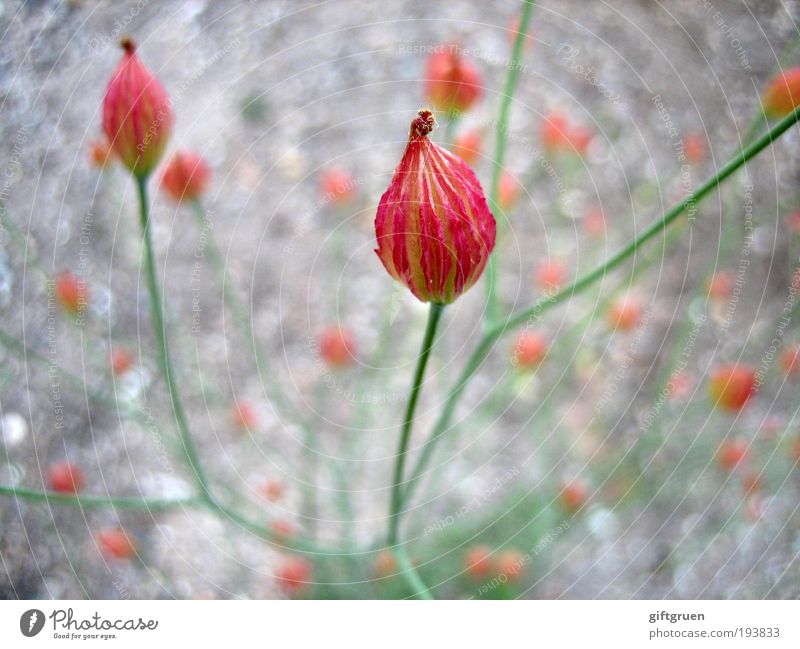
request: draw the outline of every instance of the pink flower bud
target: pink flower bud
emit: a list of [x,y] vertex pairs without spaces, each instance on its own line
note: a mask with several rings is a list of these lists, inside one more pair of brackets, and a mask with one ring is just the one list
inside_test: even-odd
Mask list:
[[208,188],[211,176],[210,168],[203,158],[195,153],[185,152],[179,152],[172,156],[164,170],[161,181],[161,185],[166,194],[176,202],[191,202],[200,198]]
[[512,174],[508,172],[504,172],[500,178],[498,192],[498,203],[501,210],[507,212],[513,209],[516,205],[518,201],[520,192],[520,181]]
[[117,376],[120,376],[128,372],[133,365],[134,361],[134,357],[129,349],[122,347],[114,347],[111,351],[110,358],[110,362],[112,373]]
[[111,161],[112,151],[107,139],[104,136],[96,139],[90,144],[90,159],[92,166],[99,169],[103,169]]
[[168,96],[160,82],[144,65],[136,54],[133,41],[126,38],[121,43],[124,50],[123,56],[107,87],[103,103],[103,129],[113,150],[128,169],[137,176],[146,176],[154,169],[160,160],[171,131],[173,116]]
[[85,477],[82,470],[74,464],[67,461],[62,461],[51,465],[48,469],[48,480],[50,488],[55,492],[67,494],[76,494],[82,490],[85,484]]
[[702,163],[706,157],[706,139],[702,133],[693,132],[686,135],[683,140],[684,152],[685,158],[690,164],[697,165]]
[[238,430],[243,431],[250,432],[257,428],[258,424],[258,414],[254,406],[250,403],[246,401],[237,401],[234,405],[232,415],[233,424]]
[[586,504],[588,497],[588,489],[584,481],[580,479],[576,479],[569,482],[564,485],[560,495],[560,499],[561,503],[566,510],[573,514],[579,510]]
[[464,563],[468,576],[475,581],[481,581],[487,577],[490,573],[492,568],[491,549],[485,545],[479,544],[469,548],[465,554],[464,559]]
[[458,46],[454,44],[442,45],[440,51],[431,55],[426,62],[425,79],[425,90],[428,98],[436,110],[449,114],[453,114],[467,111],[482,94],[482,78],[476,66],[460,55]]
[[735,280],[733,274],[729,271],[722,270],[714,274],[710,280],[708,286],[708,295],[711,300],[718,301],[724,301],[730,299],[734,286]]
[[747,454],[748,446],[747,440],[740,438],[734,438],[722,442],[718,449],[717,456],[717,460],[721,468],[727,471],[731,471],[737,467],[745,458]]
[[545,117],[540,127],[540,142],[546,153],[553,154],[561,152],[574,153],[582,155],[586,152],[593,136],[592,132],[586,127],[572,124],[566,116],[560,113],[551,113]]
[[631,331],[637,327],[642,317],[642,308],[641,304],[637,298],[630,296],[626,296],[616,301],[610,305],[607,314],[607,321],[609,326],[614,330],[625,332]]
[[606,218],[604,212],[599,208],[590,208],[584,216],[584,228],[587,234],[592,237],[595,238],[604,236],[606,232]]
[[768,117],[775,118],[786,116],[800,105],[800,67],[794,67],[775,76],[767,87],[762,99],[763,108]]
[[565,264],[559,260],[555,259],[546,259],[537,266],[535,273],[535,282],[539,289],[543,291],[556,291],[566,282],[567,276],[567,268]]
[[378,207],[375,224],[378,247],[376,251],[388,273],[409,288],[421,302],[451,303],[475,283],[481,275],[495,244],[496,225],[476,176],[464,161],[433,143],[427,137],[434,125],[433,114],[424,108],[412,122],[406,150]]
[[508,549],[499,553],[495,561],[498,577],[510,583],[516,582],[523,574],[528,558],[519,551],[515,549]]
[[270,502],[277,502],[283,496],[285,489],[283,482],[276,479],[269,479],[261,486],[261,492],[266,499]]

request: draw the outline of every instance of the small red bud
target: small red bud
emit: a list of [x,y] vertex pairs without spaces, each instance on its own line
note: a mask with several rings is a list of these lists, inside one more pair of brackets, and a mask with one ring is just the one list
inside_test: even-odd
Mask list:
[[128,372],[134,363],[134,357],[129,349],[122,347],[115,347],[111,350],[110,359],[111,368],[113,375],[120,376]]
[[427,136],[435,124],[430,110],[420,110],[417,118],[412,121],[406,150],[378,207],[375,224],[378,247],[376,251],[389,274],[408,287],[420,301],[446,304],[452,302],[475,283],[482,273],[495,244],[496,225],[479,182],[470,168],[461,159],[431,142]]
[[125,530],[117,528],[100,531],[97,535],[97,540],[105,554],[113,558],[120,559],[131,559],[136,553],[135,545]]
[[68,271],[64,271],[57,276],[55,282],[55,295],[58,302],[67,312],[73,316],[78,316],[84,311],[88,303],[89,295],[88,289],[85,281]]
[[298,594],[307,588],[312,578],[313,569],[311,563],[307,560],[301,557],[295,556],[289,556],[284,559],[277,569],[275,577],[278,584],[288,595]]
[[585,213],[584,220],[584,227],[587,234],[594,238],[598,238],[604,236],[606,232],[606,218],[604,212],[598,208],[592,208]]
[[772,118],[778,118],[786,116],[800,105],[800,67],[794,67],[779,74],[772,79],[763,95],[762,102],[765,113]]
[[436,109],[447,114],[467,112],[483,93],[481,76],[476,66],[459,54],[459,47],[453,43],[439,47],[440,51],[433,54],[427,59],[425,75],[425,89],[427,97]]
[[161,181],[162,188],[168,196],[177,202],[191,202],[200,198],[206,191],[210,182],[211,176],[210,168],[203,158],[197,154],[188,152],[179,152],[174,154],[165,167]]
[[285,490],[283,482],[276,479],[266,480],[260,491],[268,501],[273,502],[280,500],[283,495]]
[[509,549],[503,551],[498,554],[495,561],[498,577],[504,578],[507,582],[512,583],[518,581],[523,574],[525,565],[527,560],[525,555],[515,549]]
[[335,327],[328,327],[321,331],[318,340],[320,354],[325,363],[334,368],[343,368],[353,363],[355,359],[356,346],[353,334],[348,330]]
[[748,449],[748,441],[742,438],[735,438],[723,441],[718,448],[717,456],[717,460],[721,468],[727,471],[732,471],[745,459]]
[[754,368],[741,364],[725,364],[713,371],[710,379],[709,390],[712,401],[722,409],[734,412],[741,410],[750,399],[755,392],[756,372]]
[[624,332],[629,332],[636,328],[641,320],[642,316],[642,307],[639,300],[631,296],[626,296],[615,301],[609,308],[607,315],[607,321],[610,328]]
[[786,347],[782,352],[780,358],[780,363],[783,370],[788,377],[795,377],[800,376],[800,343],[793,343]]
[[250,432],[257,428],[258,424],[258,415],[254,406],[250,403],[246,401],[237,401],[234,405],[232,416],[233,423],[236,428],[240,430]]
[[564,508],[569,512],[574,514],[586,504],[588,497],[588,489],[584,481],[576,479],[565,484],[560,495],[560,500]]
[[547,338],[541,333],[536,331],[523,331],[518,337],[514,346],[512,357],[512,362],[516,365],[524,369],[534,369],[541,363],[547,354],[548,344]]
[[161,158],[172,128],[173,116],[168,96],[160,82],[146,67],[137,56],[133,42],[125,38],[122,42],[124,54],[107,87],[103,103],[103,129],[113,150],[128,169],[137,176],[146,176],[155,168]]
[[685,158],[690,164],[695,165],[701,164],[706,159],[706,139],[702,133],[690,133],[685,136],[683,141],[684,153]]
[[709,298],[715,301],[724,301],[730,299],[734,286],[735,282],[733,274],[729,271],[723,270],[714,274],[710,280],[708,286],[708,292]]
[[48,478],[50,489],[58,493],[71,494],[76,494],[82,491],[85,484],[85,477],[82,470],[74,464],[67,461],[63,461],[51,465],[48,470]]
[[474,166],[478,159],[481,153],[482,137],[480,130],[476,129],[470,129],[462,132],[455,139],[451,148],[452,152],[470,166]]
[[572,124],[565,115],[558,113],[551,113],[545,117],[540,127],[540,142],[545,152],[552,154],[564,152],[582,155],[586,152],[593,136],[592,132],[586,127]]
[[350,173],[343,169],[336,167],[332,167],[323,171],[320,177],[320,190],[323,198],[330,201],[335,205],[344,206],[351,204],[357,194],[357,182]]
[[520,182],[514,175],[508,172],[504,172],[499,179],[498,204],[502,211],[507,212],[513,209],[516,205],[518,201],[520,192]]
[[102,169],[111,161],[112,151],[107,139],[104,137],[94,139],[90,146],[90,161],[93,166],[99,169]]
[[539,289],[546,292],[558,290],[566,281],[568,272],[565,264],[559,260],[555,259],[546,259],[537,266],[535,273],[535,282]]
[[481,581],[488,577],[492,569],[491,550],[487,545],[480,544],[471,547],[467,550],[464,556],[464,563],[468,576],[475,581]]

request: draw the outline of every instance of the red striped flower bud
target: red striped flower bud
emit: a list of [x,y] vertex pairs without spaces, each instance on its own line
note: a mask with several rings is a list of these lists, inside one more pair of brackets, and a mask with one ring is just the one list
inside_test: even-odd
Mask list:
[[788,114],[800,106],[800,67],[795,67],[779,74],[772,79],[765,92],[762,99],[763,108],[767,116],[774,118],[782,117]]
[[427,137],[435,125],[432,112],[423,108],[412,122],[407,147],[388,188],[380,200],[375,221],[378,248],[376,252],[390,275],[407,286],[416,297],[423,302],[450,303],[471,287],[481,275],[495,244],[496,225],[476,176],[462,160],[433,143]]
[[76,494],[82,490],[85,484],[85,478],[82,470],[77,466],[67,461],[62,461],[51,465],[48,469],[48,480],[50,488],[55,492],[69,494],[67,493]]
[[144,65],[135,53],[135,46],[132,40],[126,38],[121,42],[125,53],[107,87],[103,103],[103,129],[113,150],[128,169],[137,176],[146,176],[153,170],[160,160],[171,131],[173,116],[168,96],[160,82]]
[[178,152],[171,158],[163,172],[161,183],[163,189],[175,202],[191,202],[200,198],[206,192],[211,176],[210,168],[203,158],[195,153],[185,152]]
[[441,47],[439,52],[432,54],[426,62],[425,80],[425,89],[427,97],[436,109],[448,114],[453,114],[467,111],[482,94],[482,81],[480,73],[475,65],[460,55],[458,45],[450,44]]
[[747,365],[727,364],[716,369],[711,376],[709,388],[710,395],[715,404],[726,410],[734,412],[741,410],[755,392],[756,374],[755,369]]

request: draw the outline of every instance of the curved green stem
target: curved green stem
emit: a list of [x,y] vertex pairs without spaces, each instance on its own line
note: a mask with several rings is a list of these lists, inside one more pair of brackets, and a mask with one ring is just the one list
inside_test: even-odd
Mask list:
[[740,151],[713,176],[705,181],[694,191],[674,206],[626,246],[601,264],[558,292],[544,297],[506,321],[490,328],[481,339],[451,391],[407,483],[403,499],[408,500],[426,469],[438,441],[449,426],[454,410],[467,385],[493,347],[496,341],[506,333],[528,322],[534,323],[549,309],[579,293],[601,279],[637,252],[638,248],[662,232],[688,209],[696,207],[697,203],[800,120],[800,108],[797,108],[749,146]]
[[[523,7],[517,34],[515,39],[501,104],[496,136],[492,175],[490,189],[490,204],[493,208],[498,205],[500,181],[502,174],[511,105],[516,86],[524,45],[530,21],[534,0],[525,0]],[[490,256],[487,266],[487,303],[485,313],[485,320],[487,327],[491,327],[496,323],[498,308],[496,290],[494,256]]]
[[400,573],[407,581],[414,591],[414,596],[420,599],[429,600],[435,599],[427,585],[425,584],[402,546],[399,546],[392,551],[398,561],[398,565],[402,572]]
[[204,499],[210,503],[214,502],[205,474],[200,464],[198,452],[190,433],[187,418],[177,388],[177,384],[168,348],[163,309],[156,271],[152,241],[146,176],[135,176],[140,206],[140,220],[145,249],[145,265],[154,331],[159,346],[159,360],[162,372],[166,381],[169,396],[186,459]]
[[0,485],[0,495],[16,497],[30,501],[61,505],[78,506],[84,508],[93,508],[110,507],[129,510],[141,509],[159,511],[181,507],[194,507],[204,503],[201,499],[194,497],[171,499],[136,497],[67,494],[48,491],[41,491],[20,487],[15,487]]
[[402,494],[402,485],[408,447],[413,426],[414,416],[426,367],[434,340],[437,327],[445,305],[436,303],[431,303],[424,337],[414,376],[411,390],[405,414],[396,457],[390,504],[388,540],[389,545],[396,544],[403,501]]

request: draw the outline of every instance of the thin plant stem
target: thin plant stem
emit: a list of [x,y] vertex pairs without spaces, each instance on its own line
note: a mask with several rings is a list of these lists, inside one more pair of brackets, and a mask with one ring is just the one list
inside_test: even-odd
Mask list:
[[[498,205],[500,184],[503,168],[510,111],[519,71],[519,62],[522,58],[523,50],[534,2],[533,0],[525,0],[523,7],[518,29],[512,50],[512,58],[508,70],[498,121],[490,189],[490,205],[494,208]],[[496,322],[498,316],[494,256],[490,256],[486,269],[487,283],[487,302],[485,312],[485,321],[487,328],[491,328]]]
[[108,507],[127,510],[143,510],[159,511],[184,507],[195,507],[203,504],[202,499],[195,497],[170,499],[137,497],[67,494],[48,491],[41,491],[20,487],[0,485],[0,495],[9,496],[36,502],[45,502],[49,504],[77,506],[83,508],[101,508]]
[[135,176],[140,206],[140,221],[145,250],[145,266],[154,332],[158,343],[160,367],[166,381],[169,396],[187,463],[204,498],[209,502],[214,502],[205,474],[201,466],[197,449],[191,436],[186,415],[180,398],[168,347],[162,303],[155,266],[154,253],[152,242],[147,186],[147,176]]
[[420,599],[427,600],[431,600],[435,599],[430,590],[424,582],[408,556],[404,547],[399,546],[393,550],[393,552],[398,562],[398,566],[401,570],[401,574],[407,581],[414,591],[414,596]]
[[414,417],[427,363],[430,355],[439,321],[444,308],[444,304],[431,303],[427,323],[420,354],[418,358],[411,389],[402,427],[395,464],[390,503],[388,542],[390,546],[397,543],[402,499],[403,478],[405,470],[406,458],[413,425]]
[[560,291],[544,297],[504,322],[491,327],[481,339],[448,396],[439,417],[435,423],[431,435],[425,445],[400,500],[407,502],[425,471],[438,441],[448,429],[455,408],[469,383],[497,341],[505,334],[528,322],[534,323],[547,311],[590,287],[635,254],[642,245],[662,233],[686,211],[693,208],[707,195],[754,157],[770,145],[800,120],[800,106],[780,121],[770,130],[730,159],[716,174],[705,181],[685,198],[675,205],[632,241],[597,267],[583,275]]

